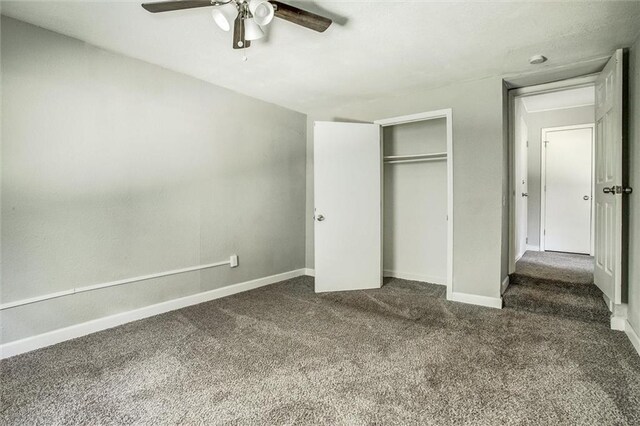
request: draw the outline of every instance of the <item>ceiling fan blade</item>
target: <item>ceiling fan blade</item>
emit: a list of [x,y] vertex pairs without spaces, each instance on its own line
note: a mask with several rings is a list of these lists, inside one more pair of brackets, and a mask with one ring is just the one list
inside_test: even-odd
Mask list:
[[275,16],[288,21],[305,27],[319,32],[323,32],[331,25],[332,21],[331,19],[321,16],[275,0],[269,2],[275,7]]
[[244,21],[239,13],[234,22],[233,37],[233,49],[242,49],[250,47],[250,41],[245,39],[245,30]]
[[177,0],[175,1],[168,1],[147,3],[143,3],[142,6],[144,9],[152,13],[164,12],[171,11],[203,7],[213,6],[217,3],[210,0]]

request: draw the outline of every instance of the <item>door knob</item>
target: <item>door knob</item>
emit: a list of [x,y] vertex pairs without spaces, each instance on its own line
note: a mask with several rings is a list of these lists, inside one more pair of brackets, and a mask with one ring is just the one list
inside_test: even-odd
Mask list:
[[616,189],[615,186],[611,186],[613,187],[605,187],[603,188],[603,192],[606,194],[614,194],[616,193]]
[[325,220],[323,219],[325,219],[323,215],[317,215],[316,218],[316,220],[320,222],[323,221]]
[[523,197],[528,197],[528,193],[524,193],[524,192],[520,195]]
[[586,195],[584,197],[583,195],[583,200],[587,201],[588,200],[590,199],[590,196]]

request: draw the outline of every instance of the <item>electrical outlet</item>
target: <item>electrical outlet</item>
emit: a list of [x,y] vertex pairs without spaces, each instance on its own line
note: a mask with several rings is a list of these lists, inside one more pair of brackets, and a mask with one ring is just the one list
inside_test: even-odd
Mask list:
[[232,255],[230,258],[230,267],[233,268],[237,267],[238,265],[238,256],[236,255]]

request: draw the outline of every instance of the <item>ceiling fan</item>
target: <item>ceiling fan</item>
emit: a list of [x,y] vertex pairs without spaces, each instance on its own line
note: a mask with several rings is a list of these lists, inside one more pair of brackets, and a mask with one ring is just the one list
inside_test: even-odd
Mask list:
[[321,16],[275,0],[177,0],[147,3],[143,3],[141,7],[152,13],[165,12],[186,9],[215,6],[212,12],[212,16],[217,25],[224,31],[229,31],[233,20],[233,49],[244,49],[250,47],[251,40],[255,40],[264,36],[261,26],[267,25],[272,21],[274,16],[319,32],[324,32],[332,23],[331,19]]

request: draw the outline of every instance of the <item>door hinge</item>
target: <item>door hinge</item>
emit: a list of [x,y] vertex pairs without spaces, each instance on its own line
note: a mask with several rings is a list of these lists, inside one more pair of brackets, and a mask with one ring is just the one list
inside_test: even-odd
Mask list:
[[550,141],[546,140],[544,141],[543,142],[545,147],[547,147],[547,146],[549,142]]
[[528,244],[528,237],[525,238],[525,243]]
[[527,139],[526,144],[527,149],[529,146],[529,142]]

